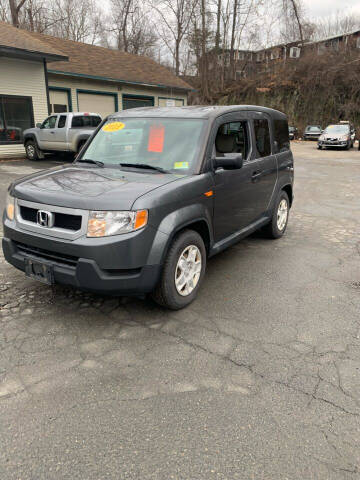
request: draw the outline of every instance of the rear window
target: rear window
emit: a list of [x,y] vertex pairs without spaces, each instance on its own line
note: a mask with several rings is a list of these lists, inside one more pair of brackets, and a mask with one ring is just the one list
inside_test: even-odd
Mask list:
[[87,127],[96,127],[100,124],[101,120],[101,117],[97,116],[83,115],[85,116],[78,115],[73,117],[71,126],[76,128]]
[[276,119],[274,121],[274,131],[275,141],[277,142],[278,146],[278,152],[282,152],[286,151],[290,149],[289,136],[289,130],[294,133],[295,129],[294,127],[288,127],[288,124],[286,120],[282,120]]

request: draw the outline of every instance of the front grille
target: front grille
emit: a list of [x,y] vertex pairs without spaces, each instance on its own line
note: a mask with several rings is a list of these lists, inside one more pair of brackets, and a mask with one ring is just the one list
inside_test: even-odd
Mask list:
[[14,242],[17,248],[18,252],[26,256],[30,255],[37,258],[52,261],[57,263],[61,265],[65,264],[71,266],[76,267],[77,263],[79,257],[74,256],[57,252],[50,251],[36,247],[23,244],[19,242]]
[[[54,212],[55,220],[54,227],[75,231],[80,230],[81,228],[82,217],[78,215],[74,215],[66,214],[58,212]],[[23,220],[34,223],[37,223],[37,215],[38,209],[28,207],[21,205],[20,208],[20,214]]]

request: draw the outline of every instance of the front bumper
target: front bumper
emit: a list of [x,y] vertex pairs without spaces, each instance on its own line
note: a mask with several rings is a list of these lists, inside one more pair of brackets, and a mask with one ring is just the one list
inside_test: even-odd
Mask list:
[[346,141],[333,142],[329,141],[318,141],[318,145],[324,147],[332,147],[343,148],[347,146],[348,142]]
[[304,137],[305,140],[312,140],[316,141],[318,140],[320,135],[313,135],[305,134]]
[[54,283],[67,285],[97,293],[115,295],[140,295],[153,291],[160,278],[161,268],[161,263],[152,263],[147,261],[151,257],[150,252],[154,238],[154,231],[135,232],[121,236],[117,236],[98,239],[83,238],[72,242],[30,234],[19,229],[8,227],[11,222],[5,221],[2,245],[5,258],[9,263],[20,270],[25,271],[25,264],[27,259],[43,262],[52,267]]

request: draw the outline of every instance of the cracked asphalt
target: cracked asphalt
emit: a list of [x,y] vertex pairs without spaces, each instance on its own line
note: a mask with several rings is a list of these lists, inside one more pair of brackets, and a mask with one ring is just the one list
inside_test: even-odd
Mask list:
[[[149,301],[96,296],[57,286],[52,288],[28,279],[0,258],[0,476],[3,480],[101,479],[256,480],[331,480],[360,478],[360,217],[359,205],[360,151],[317,151],[314,142],[295,143],[295,199],[286,236],[278,241],[265,240],[258,235],[250,237],[209,261],[206,278],[197,301],[181,312],[164,311]],[[0,162],[0,205],[3,209],[6,188],[12,179],[57,162]]]

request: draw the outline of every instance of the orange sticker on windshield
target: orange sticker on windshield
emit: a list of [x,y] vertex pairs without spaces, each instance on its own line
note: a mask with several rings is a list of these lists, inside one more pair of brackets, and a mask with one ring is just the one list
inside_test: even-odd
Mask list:
[[162,125],[152,125],[150,128],[149,132],[148,147],[148,151],[150,152],[154,152],[161,153],[163,150],[164,141],[165,127]]
[[108,132],[113,132],[121,130],[125,127],[125,124],[121,122],[112,122],[107,124],[102,127],[102,130]]

